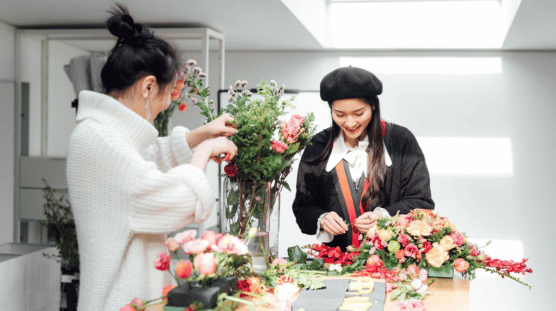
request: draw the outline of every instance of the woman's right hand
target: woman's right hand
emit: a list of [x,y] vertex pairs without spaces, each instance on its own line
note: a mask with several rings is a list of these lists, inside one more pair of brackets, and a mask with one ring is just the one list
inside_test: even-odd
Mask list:
[[338,235],[346,233],[348,229],[347,225],[341,217],[335,212],[330,212],[324,216],[321,221],[320,227],[327,232],[333,235]]
[[200,144],[196,147],[192,157],[191,164],[199,167],[204,171],[208,162],[210,158],[217,158],[220,154],[225,154],[229,155],[230,161],[237,153],[237,146],[233,142],[228,139],[224,137],[220,137],[212,139],[206,140]]

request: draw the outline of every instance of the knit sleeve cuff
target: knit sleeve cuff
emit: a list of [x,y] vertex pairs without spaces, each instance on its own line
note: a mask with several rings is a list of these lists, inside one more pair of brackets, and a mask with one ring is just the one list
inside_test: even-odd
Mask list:
[[173,128],[171,133],[170,138],[171,149],[174,156],[178,164],[178,165],[190,163],[193,153],[187,142],[186,135],[189,131],[187,128],[181,126],[177,126]]

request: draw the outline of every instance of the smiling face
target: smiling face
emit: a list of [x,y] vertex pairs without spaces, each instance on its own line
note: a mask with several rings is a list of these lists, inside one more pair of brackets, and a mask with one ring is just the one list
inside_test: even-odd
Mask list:
[[370,105],[362,99],[356,98],[350,98],[348,99],[342,99],[334,101],[331,106],[333,120],[341,129],[344,136],[344,139],[347,144],[352,147],[356,145],[360,139],[364,138],[364,134],[366,133],[366,129],[372,118],[372,109]]

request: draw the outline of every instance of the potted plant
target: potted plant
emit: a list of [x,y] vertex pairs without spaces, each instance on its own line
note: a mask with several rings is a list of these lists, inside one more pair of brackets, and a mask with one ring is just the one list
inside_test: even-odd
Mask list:
[[58,198],[55,194],[56,190],[50,187],[45,179],[43,179],[45,186],[43,190],[46,202],[43,206],[43,210],[46,220],[40,222],[47,230],[49,239],[53,242],[58,251],[58,256],[48,256],[54,259],[61,263],[62,280],[62,292],[66,294],[67,310],[76,310],[77,306],[77,295],[79,283],[79,260],[77,236],[73,215],[70,202],[63,195]]

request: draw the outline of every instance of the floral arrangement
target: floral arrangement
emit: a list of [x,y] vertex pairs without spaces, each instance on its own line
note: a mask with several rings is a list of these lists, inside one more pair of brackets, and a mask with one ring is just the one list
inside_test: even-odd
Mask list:
[[509,278],[531,288],[532,287],[510,274],[519,274],[532,273],[532,269],[526,267],[527,258],[519,262],[495,259],[486,255],[482,248],[467,241],[465,233],[459,232],[454,224],[447,219],[427,210],[416,209],[406,215],[397,215],[393,217],[378,220],[377,225],[368,231],[365,241],[358,250],[351,245],[344,253],[338,248],[315,244],[307,246],[311,255],[333,265],[341,266],[341,274],[349,274],[354,277],[365,276],[386,280],[386,292],[392,292],[391,299],[397,299],[398,310],[425,310],[427,306],[421,301],[428,294],[427,288],[435,279],[429,280],[428,276],[435,276],[435,270],[454,270],[471,279],[475,278],[475,271],[479,269],[498,274],[503,278]]
[[270,217],[274,207],[275,200],[283,188],[291,189],[285,180],[291,169],[293,157],[304,149],[310,142],[311,137],[315,131],[313,113],[303,116],[295,114],[288,120],[282,120],[295,97],[280,102],[280,98],[284,95],[284,85],[278,87],[275,81],[268,82],[264,81],[257,85],[257,92],[263,99],[253,99],[251,91],[246,89],[247,81],[238,81],[229,90],[229,104],[221,111],[234,117],[233,125],[238,129],[238,133],[230,138],[236,145],[238,149],[237,155],[233,159],[224,169],[230,185],[227,192],[225,217],[229,220],[230,230],[233,234],[244,235],[251,227],[256,226],[264,236],[258,237],[259,242],[256,254],[261,254],[264,258],[268,268],[274,257],[272,253],[267,251],[271,245],[269,241]]
[[[224,293],[219,295],[216,310],[232,310],[240,304],[244,304],[252,311],[254,306],[279,307],[283,311],[290,303],[289,299],[298,291],[301,283],[295,282],[293,277],[288,278],[282,277],[283,281],[271,286],[262,275],[260,276],[251,269],[252,259],[247,247],[252,238],[256,236],[256,228],[251,228],[247,236],[247,240],[228,234],[221,234],[206,230],[200,239],[195,238],[197,234],[196,230],[188,230],[177,234],[165,242],[168,252],[160,252],[153,263],[155,269],[162,271],[168,271],[176,281],[178,287],[197,282],[203,285],[203,289],[218,280],[231,276],[237,278],[237,291],[231,295]],[[135,298],[129,303],[118,310],[122,311],[141,311],[157,304],[164,303],[170,293],[176,286],[168,285],[163,288],[161,297],[150,301]],[[205,310],[205,306],[199,301],[193,301],[184,311],[200,311]],[[311,275],[323,274],[318,271],[305,271],[305,283],[313,285]],[[277,259],[272,265],[278,269],[285,269],[287,261],[283,259]],[[180,260],[178,256],[179,248],[189,257],[185,260]],[[179,260],[173,268],[170,263],[172,258],[171,253]],[[256,300],[244,300],[248,296],[256,297]]]
[[[190,59],[184,65],[180,66],[177,76],[177,80],[171,95],[171,102],[168,108],[157,115],[153,122],[153,124],[158,131],[160,137],[168,136],[168,123],[176,108],[181,112],[184,112],[188,107],[187,100],[196,105],[201,99],[204,103],[209,95],[209,89],[204,84],[204,79],[208,76],[200,67],[196,67],[197,63],[195,60]],[[210,104],[212,106],[212,100]]]

